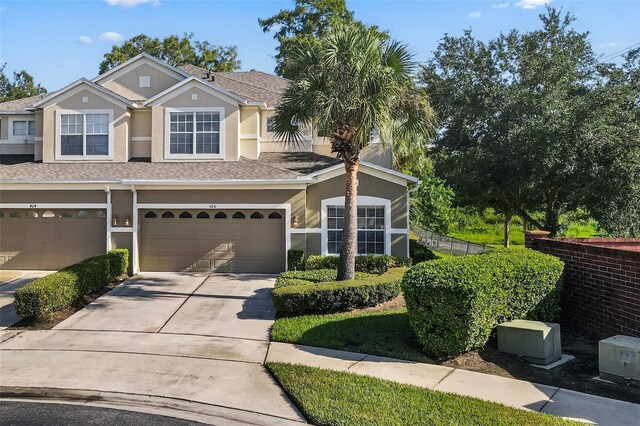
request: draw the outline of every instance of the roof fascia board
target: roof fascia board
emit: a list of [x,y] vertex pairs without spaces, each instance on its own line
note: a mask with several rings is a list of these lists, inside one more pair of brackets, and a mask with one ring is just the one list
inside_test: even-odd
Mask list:
[[308,183],[312,183],[313,179],[303,178],[293,178],[291,179],[265,179],[243,180],[239,179],[217,180],[150,180],[128,179],[102,180],[54,180],[32,179],[24,179],[12,180],[0,179],[3,189],[15,189],[30,190],[35,189],[36,185],[50,189],[58,185],[70,186],[85,185],[95,185],[99,186],[110,185],[121,185],[128,188],[132,185],[142,186],[182,187],[187,188],[208,186],[215,187],[228,187],[245,186],[249,187],[262,186],[276,186],[280,189],[282,185],[294,186],[303,189]]
[[191,85],[199,84],[203,86],[215,96],[223,95],[227,101],[236,102],[247,104],[246,100],[218,86],[212,85],[195,76],[192,76],[182,81],[149,99],[144,102],[143,105],[148,106],[155,106],[161,104],[166,100],[179,95],[193,86]]
[[[360,162],[360,171],[366,174],[382,179],[401,185],[406,186],[408,182],[417,183],[418,179],[414,177],[392,170],[365,162]],[[337,177],[343,174],[343,164],[338,164],[309,175],[308,176],[315,178],[316,182],[320,182]]]
[[32,109],[26,109],[24,110],[14,110],[0,111],[0,115],[32,115],[36,112]]
[[[191,75],[183,71],[178,68],[168,64],[161,60],[145,53],[142,53],[115,67],[108,71],[93,78],[92,81],[101,84],[105,84],[113,80],[126,73],[128,68],[137,61],[144,59],[148,60],[147,64],[161,71],[178,78],[186,78]],[[108,77],[112,77],[106,81],[103,81]]]
[[[76,94],[83,89],[76,89],[82,85],[86,85],[88,89],[97,95],[102,97],[107,100],[114,102],[124,107],[130,107],[135,106],[135,103],[121,96],[111,92],[92,82],[83,78],[58,91],[39,102],[33,105],[36,108],[46,108],[57,103],[58,102]],[[62,99],[58,99],[62,96],[64,96]]]

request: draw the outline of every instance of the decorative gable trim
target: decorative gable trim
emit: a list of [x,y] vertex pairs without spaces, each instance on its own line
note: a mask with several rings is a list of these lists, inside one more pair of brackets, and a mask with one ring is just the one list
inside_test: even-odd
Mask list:
[[133,107],[137,105],[135,103],[95,83],[84,78],[82,78],[38,102],[34,104],[34,108],[46,108],[78,93],[85,88],[95,94],[117,105],[124,107]]
[[[389,169],[366,162],[361,162],[359,171],[377,178],[383,179],[396,184],[404,186],[408,184],[415,184],[420,181],[415,177],[401,173],[391,169]],[[316,179],[316,182],[321,182],[344,174],[344,164],[338,164],[333,166],[308,175],[310,177]]]
[[182,79],[187,78],[191,75],[155,57],[145,53],[141,53],[133,58],[96,77],[92,81],[99,84],[105,84],[127,73],[132,65],[140,60],[144,60],[144,63],[179,80]]
[[238,102],[236,103],[248,104],[247,100],[227,90],[204,81],[198,77],[192,76],[182,81],[160,93],[144,102],[144,106],[156,106],[161,104],[167,100],[177,96],[194,87],[197,86],[214,96],[219,97],[231,103]]

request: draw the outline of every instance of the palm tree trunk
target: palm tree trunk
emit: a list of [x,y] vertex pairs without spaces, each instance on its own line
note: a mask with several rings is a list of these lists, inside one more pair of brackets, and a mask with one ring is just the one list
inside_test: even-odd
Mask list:
[[508,214],[505,213],[504,218],[504,237],[503,244],[505,248],[509,248],[510,242],[510,235],[512,216],[510,213]]
[[346,182],[344,216],[344,221],[341,250],[337,278],[338,281],[347,280],[353,280],[355,275],[355,262],[357,234],[357,182],[359,163],[358,159],[351,161],[345,160]]

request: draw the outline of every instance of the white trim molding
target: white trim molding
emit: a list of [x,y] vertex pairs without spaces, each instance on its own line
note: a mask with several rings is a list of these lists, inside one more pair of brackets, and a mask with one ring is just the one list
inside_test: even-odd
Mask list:
[[[391,200],[383,198],[370,196],[357,196],[357,206],[384,206],[385,232],[385,254],[391,255]],[[323,199],[321,203],[321,255],[329,255],[328,250],[328,220],[327,207],[333,205],[344,206],[346,197],[342,196]]]
[[[55,112],[55,160],[60,161],[72,160],[75,161],[91,161],[95,160],[112,161],[114,158],[114,127],[113,123],[114,117],[114,109],[80,109],[76,110],[58,109]],[[108,155],[86,155],[86,124],[86,114],[107,114],[109,123],[108,128]],[[83,155],[62,155],[61,150],[61,117],[68,114],[71,115],[83,115]]]
[[[196,107],[170,108],[166,107],[164,111],[164,159],[171,160],[177,159],[184,160],[220,159],[224,159],[225,149],[225,130],[224,126],[225,120],[225,107]],[[194,113],[193,128],[193,142],[194,152],[190,154],[170,154],[170,114],[175,112],[189,113],[204,112],[219,113],[219,152],[215,154],[198,154],[195,152],[196,142],[196,120]]]
[[[149,210],[150,209],[184,209],[205,210],[218,209],[222,210],[235,209],[263,209],[284,210],[285,214],[285,265],[284,263],[285,271],[288,264],[288,252],[291,247],[291,236],[292,232],[291,223],[291,203],[277,204],[204,204],[158,203],[138,203],[136,198],[134,206],[134,217],[137,221],[133,223],[136,230],[139,225],[138,221],[138,211],[141,209]],[[138,233],[134,232],[133,237],[134,239],[133,244],[134,248],[138,246]],[[136,249],[136,260],[139,255]],[[137,259],[136,261],[136,269],[138,266]],[[139,272],[134,270],[134,273]]]
[[105,203],[0,203],[0,208],[5,209],[107,209],[109,204]]

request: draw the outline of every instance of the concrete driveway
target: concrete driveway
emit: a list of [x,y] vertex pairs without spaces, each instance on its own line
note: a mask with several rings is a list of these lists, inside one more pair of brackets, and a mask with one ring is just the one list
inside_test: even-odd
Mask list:
[[[31,395],[35,390],[48,389],[46,397],[70,399],[108,398],[121,401],[136,400],[135,404],[171,407],[190,413],[190,419],[210,423],[226,423],[281,424],[305,421],[262,365],[267,354],[269,330],[276,315],[269,296],[275,277],[264,275],[213,275],[193,273],[145,273],[124,283],[52,329],[44,331],[6,332],[0,338],[2,393],[16,397]],[[195,412],[201,417],[192,418]]]

